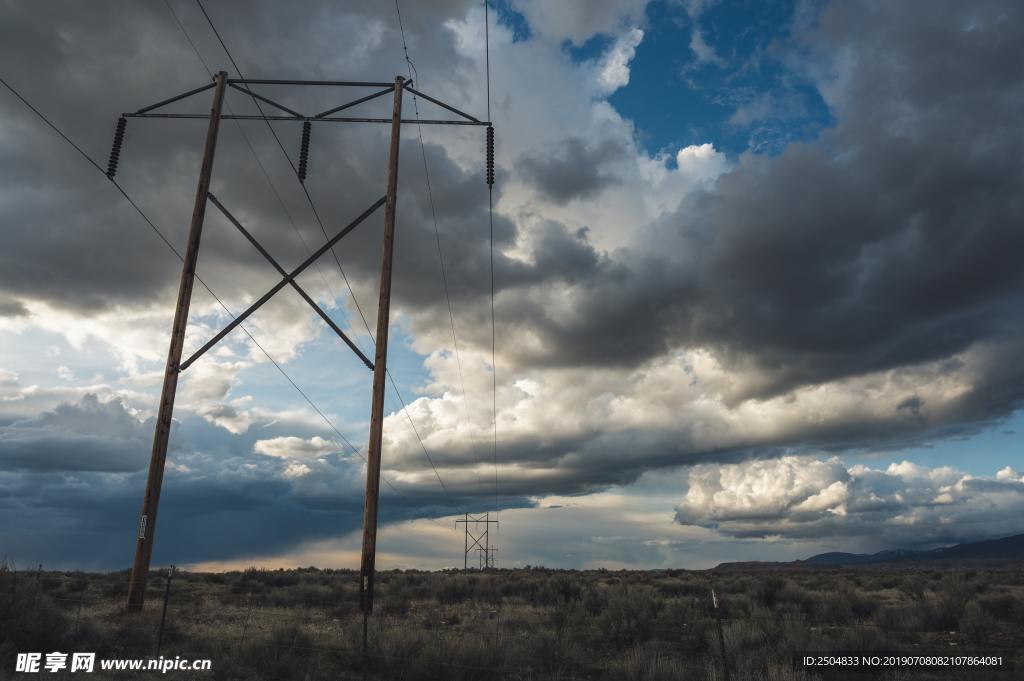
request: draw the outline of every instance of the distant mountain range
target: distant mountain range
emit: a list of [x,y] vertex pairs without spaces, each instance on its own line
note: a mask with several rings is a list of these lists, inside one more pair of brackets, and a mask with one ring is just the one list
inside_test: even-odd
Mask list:
[[930,550],[911,550],[905,549],[887,550],[872,554],[859,554],[836,552],[819,554],[806,559],[787,562],[763,562],[759,561],[724,563],[718,565],[716,569],[760,568],[775,567],[818,567],[887,564],[922,563],[966,564],[1017,561],[1024,561],[1024,533],[999,539],[960,544],[948,547]]

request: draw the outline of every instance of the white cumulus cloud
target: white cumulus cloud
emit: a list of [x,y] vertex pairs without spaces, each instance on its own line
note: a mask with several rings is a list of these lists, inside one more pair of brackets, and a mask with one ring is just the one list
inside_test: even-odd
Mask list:
[[915,545],[997,537],[1020,531],[1014,520],[1024,509],[1024,479],[1007,466],[994,477],[977,477],[945,466],[932,468],[906,461],[890,464],[884,470],[858,464],[848,468],[836,457],[825,461],[792,456],[719,466],[699,465],[689,472],[686,495],[676,508],[676,520],[681,524],[717,529],[722,535],[736,537],[778,537],[800,539],[832,535],[871,537],[891,545]]
[[[309,461],[315,461],[339,449],[329,441],[319,436],[315,436],[308,439],[292,436],[285,436],[262,440],[258,440],[254,445],[254,451],[260,454],[285,459]],[[289,470],[298,471],[301,468],[289,466]]]
[[644,36],[644,32],[638,28],[633,28],[620,36],[604,56],[599,65],[598,83],[605,94],[609,94],[622,87],[628,85],[630,78],[630,64]]

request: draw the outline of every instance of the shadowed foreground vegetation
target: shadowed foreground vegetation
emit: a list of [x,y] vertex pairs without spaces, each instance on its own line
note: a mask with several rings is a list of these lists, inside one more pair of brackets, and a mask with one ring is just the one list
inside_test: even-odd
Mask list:
[[[983,568],[856,568],[689,571],[567,571],[531,569],[482,573],[395,571],[379,573],[377,605],[370,623],[370,656],[362,658],[362,618],[358,609],[357,575],[349,571],[308,569],[207,574],[178,572],[173,578],[161,651],[165,657],[210,658],[211,672],[103,672],[67,674],[67,678],[102,679],[151,678],[305,680],[349,679],[428,680],[539,680],[610,679],[626,681],[723,680],[720,642],[710,591],[713,586],[719,597],[731,681],[809,681],[813,679],[1024,679],[1024,573],[1018,565]],[[127,573],[99,574],[21,571],[0,568],[0,678],[65,677],[61,674],[14,674],[16,652],[96,652],[98,657],[155,657],[166,576],[155,571],[149,581],[146,608],[141,614],[124,613]],[[793,664],[796,653],[866,653],[891,652],[1001,655],[1020,669],[844,672],[834,669],[809,672]]]

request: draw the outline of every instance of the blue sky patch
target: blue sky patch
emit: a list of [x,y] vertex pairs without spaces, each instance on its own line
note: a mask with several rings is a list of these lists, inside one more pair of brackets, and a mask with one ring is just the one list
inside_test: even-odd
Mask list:
[[[792,141],[813,139],[821,129],[833,123],[829,111],[814,86],[784,63],[789,44],[795,4],[791,2],[755,2],[748,0],[715,4],[693,21],[679,4],[661,0],[648,6],[645,35],[632,62],[630,83],[609,97],[613,107],[636,125],[640,144],[651,154],[692,145],[708,142],[733,157],[747,150],[757,153],[776,154]],[[596,38],[571,53],[574,58],[587,58],[602,42]]]

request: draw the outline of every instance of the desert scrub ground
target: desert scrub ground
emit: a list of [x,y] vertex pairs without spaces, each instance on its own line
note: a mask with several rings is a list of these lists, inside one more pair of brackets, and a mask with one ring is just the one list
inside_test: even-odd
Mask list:
[[[350,571],[308,569],[222,573],[176,573],[172,579],[161,649],[163,657],[210,658],[211,672],[119,672],[14,674],[17,652],[96,652],[98,657],[155,657],[166,583],[165,572],[152,572],[143,613],[124,613],[127,573],[49,572],[0,567],[0,678],[154,678],[290,680],[382,679],[393,680],[530,680],[717,681],[723,679],[721,648],[711,589],[717,593],[731,681],[809,681],[813,679],[1020,679],[1024,671],[1024,570],[1018,565],[987,568],[853,568],[702,571],[565,571],[541,569],[456,572],[390,571],[379,573],[376,607],[369,626],[369,655],[362,657],[362,618],[358,608],[357,575]],[[940,652],[1001,655],[1020,670],[955,669],[938,672],[845,673],[838,670],[808,672],[792,664],[795,653]]]

